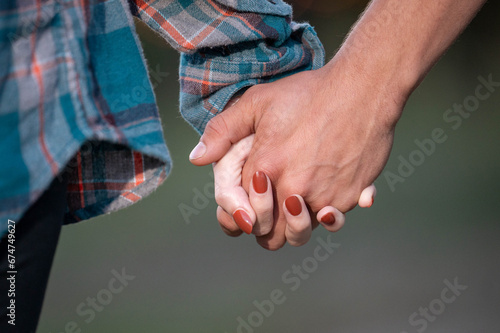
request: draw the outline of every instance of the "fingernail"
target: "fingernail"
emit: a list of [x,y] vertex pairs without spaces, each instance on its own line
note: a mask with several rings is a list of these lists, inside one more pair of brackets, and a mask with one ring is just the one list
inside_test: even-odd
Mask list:
[[335,217],[333,213],[330,212],[326,214],[321,218],[321,222],[322,222],[329,225],[333,225],[335,222]]
[[294,195],[289,197],[285,200],[285,204],[288,211],[294,216],[295,216],[299,215],[302,211],[302,205],[299,199]]
[[206,146],[203,142],[199,142],[191,152],[189,156],[190,161],[191,160],[193,160],[203,157],[206,152]]
[[233,218],[236,223],[240,228],[241,230],[247,234],[250,234],[252,231],[252,224],[251,220],[249,216],[244,210],[240,209],[237,209],[233,214]]
[[267,192],[267,187],[268,185],[267,178],[264,172],[258,171],[254,174],[253,179],[253,185],[255,192],[256,192],[260,194]]
[[374,203],[374,197],[372,197],[372,199],[371,204],[366,208],[370,208]]

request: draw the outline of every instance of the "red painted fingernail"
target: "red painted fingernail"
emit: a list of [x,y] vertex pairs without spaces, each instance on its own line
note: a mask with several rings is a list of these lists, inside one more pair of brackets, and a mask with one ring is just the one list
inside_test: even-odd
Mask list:
[[371,204],[367,207],[370,208],[374,203],[374,197],[372,197],[372,199]]
[[294,195],[289,197],[285,200],[285,204],[287,209],[293,216],[297,216],[298,215],[302,212],[302,205],[299,199]]
[[333,213],[330,212],[326,214],[321,218],[321,222],[322,222],[329,225],[333,225],[335,222],[335,217]]
[[267,178],[264,172],[258,171],[254,174],[253,179],[253,185],[255,192],[259,193],[260,194],[264,193],[267,191],[268,181],[267,183]]
[[253,228],[251,220],[249,216],[244,210],[240,209],[237,209],[233,214],[233,218],[236,223],[241,230],[247,234],[249,234],[252,232],[252,228]]

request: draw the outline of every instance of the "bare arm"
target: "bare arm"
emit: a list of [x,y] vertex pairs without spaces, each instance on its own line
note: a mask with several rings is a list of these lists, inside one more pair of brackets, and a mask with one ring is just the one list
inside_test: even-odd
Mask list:
[[[405,100],[424,78],[426,74],[475,16],[486,0],[373,0],[355,25],[337,54],[327,66],[332,67],[338,61],[342,61],[347,68],[351,68],[356,73],[362,73],[374,83],[383,87],[396,98]],[[397,119],[401,114],[394,114]]]

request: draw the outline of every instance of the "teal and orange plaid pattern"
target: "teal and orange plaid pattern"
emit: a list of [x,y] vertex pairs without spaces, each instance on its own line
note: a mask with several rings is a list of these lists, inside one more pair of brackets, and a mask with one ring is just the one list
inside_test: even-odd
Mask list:
[[0,236],[6,231],[7,219],[18,220],[26,210],[43,192],[54,178],[66,172],[69,179],[65,223],[72,223],[126,207],[154,191],[165,179],[171,167],[171,160],[164,139],[154,95],[132,17],[136,16],[145,22],[181,53],[180,81],[181,85],[181,113],[200,134],[209,120],[221,111],[234,93],[255,84],[272,81],[296,72],[320,67],[324,60],[324,51],[313,29],[308,24],[297,24],[291,21],[291,8],[280,0],[205,0],[201,1],[91,0],[7,0],[0,2],[0,154]]
[[201,134],[209,120],[222,111],[229,100],[236,92],[253,85],[273,81],[300,71],[315,69],[321,67],[324,62],[324,50],[313,28],[307,24],[297,24],[291,20],[292,8],[281,0],[218,0],[182,1],[155,0],[147,2],[143,0],[133,0],[135,6],[132,11],[137,15],[172,45],[181,52],[180,80],[181,88],[180,104],[183,117]]

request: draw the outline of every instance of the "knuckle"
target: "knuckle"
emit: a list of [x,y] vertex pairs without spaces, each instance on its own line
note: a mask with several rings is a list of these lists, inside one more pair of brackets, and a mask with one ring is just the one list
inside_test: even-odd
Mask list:
[[291,246],[298,247],[305,245],[308,241],[308,239],[304,240],[290,240],[288,241]]
[[270,155],[265,155],[263,156],[261,152],[257,150],[253,150],[252,153],[254,155],[250,155],[243,168],[244,180],[248,179],[248,182],[256,171],[263,172],[270,180],[273,185],[279,179],[280,171],[279,165],[285,165],[287,164],[282,164]]
[[341,211],[342,213],[346,213],[352,210],[357,206],[360,193],[351,191],[349,191],[349,192],[342,196],[342,200],[340,202],[337,206],[333,205],[335,207]]
[[267,99],[268,94],[268,90],[265,82],[260,84],[254,85],[248,88],[241,97],[239,103],[243,104],[245,105],[245,109],[252,110],[255,112],[258,112],[262,110],[263,106]]
[[283,194],[283,198],[285,199],[294,194],[297,194],[302,195],[302,191],[301,191],[300,187],[288,181],[284,181],[280,183],[280,186],[279,191]]
[[225,119],[224,114],[220,114],[210,119],[206,126],[204,133],[204,135],[213,136],[217,137],[223,135],[223,134],[228,132],[228,125]]
[[256,236],[263,236],[267,234],[267,232],[262,229],[258,229],[254,228],[255,229],[251,232]]
[[273,212],[274,205],[272,196],[268,195],[270,196],[262,197],[250,196],[250,203],[255,212],[259,219],[261,221],[267,224],[267,221],[272,220]]
[[219,225],[225,234],[232,237],[236,237],[242,234],[242,232],[239,228],[232,220],[227,213],[226,213],[222,210],[218,210],[217,214],[217,218],[219,222]]
[[267,250],[272,251],[276,251],[280,249],[285,245],[286,241],[285,239],[278,239],[280,240],[274,239],[269,239],[265,237],[257,237],[257,243],[262,247]]
[[252,104],[257,103],[262,99],[262,93],[266,90],[261,91],[261,87],[265,85],[266,84],[258,84],[250,87],[246,90],[242,97],[243,100],[244,98],[247,102],[251,102]]
[[[310,221],[309,220],[308,224],[304,223],[304,222],[296,224],[293,229],[293,232],[297,235],[301,236],[305,234],[311,227],[310,225]],[[301,238],[303,238],[302,236]]]
[[215,193],[215,199],[216,203],[224,209],[227,210],[231,204],[231,201],[233,197],[226,188],[216,188]]
[[225,227],[224,225],[220,224],[220,226],[224,233],[228,236],[233,237],[237,237],[241,235],[242,233],[242,231],[238,229],[239,230],[231,230]]
[[254,226],[253,233],[256,236],[264,236],[270,233],[272,229],[272,225],[270,224],[266,224],[262,225],[259,223],[258,223]]
[[362,191],[358,191],[351,189],[346,189],[345,191],[343,187],[341,189],[337,189],[333,192],[326,191],[314,192],[312,188],[309,192],[304,195],[304,199],[309,206],[312,212],[316,213],[326,206],[332,206],[336,208],[341,212],[345,214],[355,208],[358,204],[359,198]]

